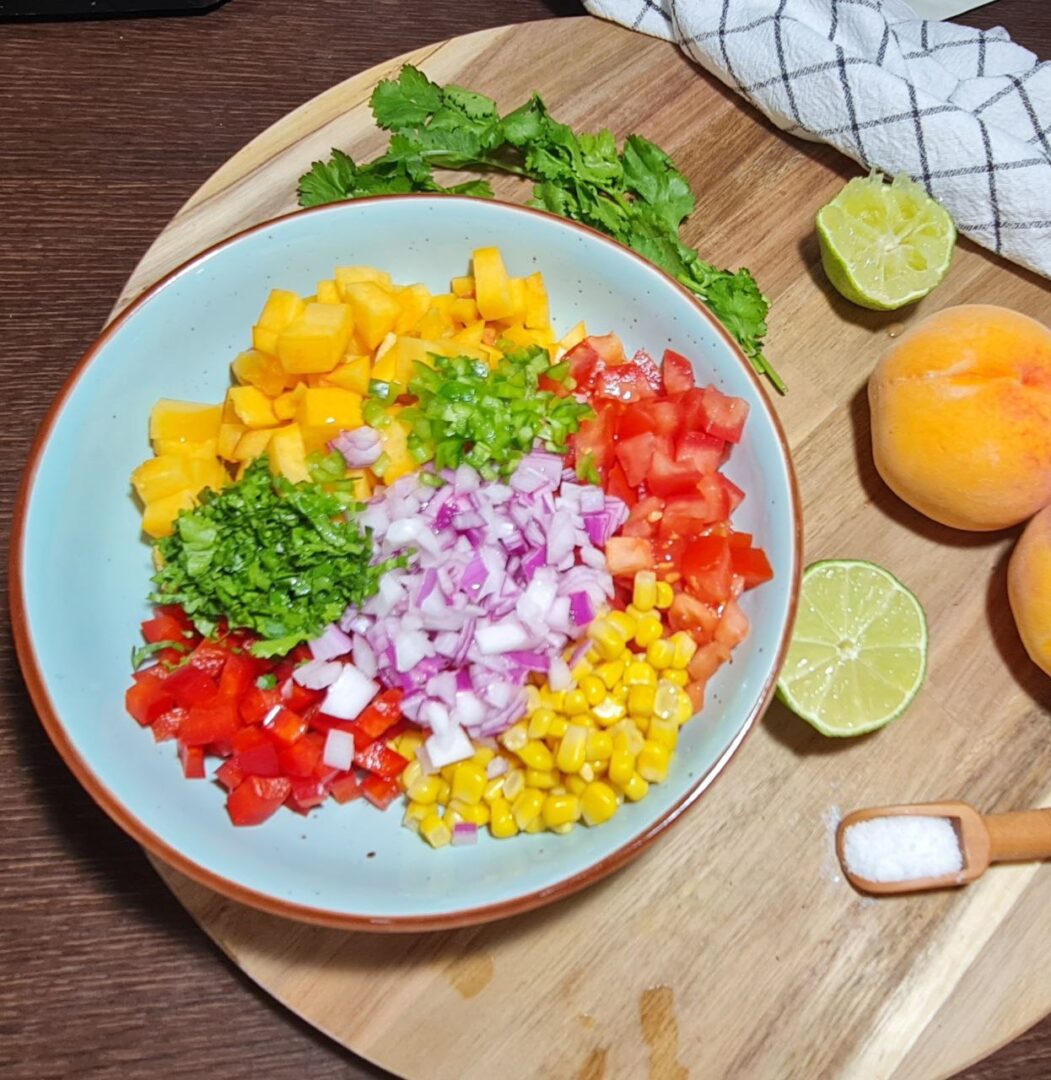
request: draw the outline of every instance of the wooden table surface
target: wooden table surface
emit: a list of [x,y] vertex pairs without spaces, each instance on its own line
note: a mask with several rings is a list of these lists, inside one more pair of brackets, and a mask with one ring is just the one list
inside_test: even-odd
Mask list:
[[[334,0],[234,0],[206,15],[78,22],[0,23],[0,393],[7,417],[0,431],[7,466],[0,475],[5,540],[15,491],[33,432],[59,384],[99,329],[126,278],[156,233],[213,170],[261,129],[318,92],[384,58],[448,36],[499,24],[580,13],[569,0],[376,0],[368,6]],[[154,874],[141,850],[110,822],[73,780],[46,739],[25,693],[5,621],[3,628],[0,769],[0,1072],[7,1077],[255,1076],[374,1077],[384,1074],[342,1050],[261,993],[220,955]],[[961,1076],[986,1079],[1051,1076],[1051,1018]],[[975,26],[1005,25],[1020,43],[1051,56],[1051,11],[1046,0],[1003,0],[960,19]]]

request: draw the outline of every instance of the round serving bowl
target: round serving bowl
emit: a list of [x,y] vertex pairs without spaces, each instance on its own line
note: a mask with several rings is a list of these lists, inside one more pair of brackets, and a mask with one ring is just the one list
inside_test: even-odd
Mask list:
[[[586,227],[520,206],[458,197],[404,196],[362,200],[305,211],[255,226],[210,248],[157,282],[109,325],[75,368],[41,427],[28,464],[15,519],[11,561],[12,616],[20,662],[41,721],[69,767],[105,811],[143,846],[189,876],[235,899],[289,917],[352,929],[417,930],[466,925],[515,914],[568,895],[625,864],[690,807],[726,765],[771,698],[794,614],[801,557],[799,500],[785,438],[759,380],[725,329],[683,288],[639,255]],[[511,274],[544,273],[556,332],[584,319],[591,333],[617,332],[630,353],[641,347],[658,356],[668,346],[693,359],[699,380],[750,402],[750,420],[724,472],[748,494],[733,520],[767,550],[776,577],[742,598],[752,632],[710,682],[704,712],[683,728],[667,781],[599,827],[498,841],[484,835],[475,846],[435,851],[402,826],[398,809],[380,813],[363,801],[321,807],[306,818],[282,810],[259,828],[232,827],[218,783],[184,780],[172,741],[158,744],[123,711],[131,645],[138,643],[152,568],[128,477],[150,452],[146,418],[158,397],[217,402],[229,384],[229,363],[248,343],[251,326],[271,287],[308,292],[338,264],[377,264],[401,282],[421,281],[439,293],[454,275],[466,273],[473,248],[496,244]]]

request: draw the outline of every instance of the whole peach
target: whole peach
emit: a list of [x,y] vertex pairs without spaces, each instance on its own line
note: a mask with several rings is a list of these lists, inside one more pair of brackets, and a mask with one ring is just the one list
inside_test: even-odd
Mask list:
[[1008,570],[1008,593],[1011,609],[1023,643],[1032,660],[1047,673],[1051,675],[1051,507],[1047,507],[1035,516],[1026,527],[1012,554]]
[[945,309],[928,317],[902,336],[880,360],[869,381],[874,460],[882,477],[897,495],[929,518],[953,527],[975,531],[1003,529],[1025,520],[1051,501],[1051,331],[1035,320],[1010,310],[990,305],[968,305]]

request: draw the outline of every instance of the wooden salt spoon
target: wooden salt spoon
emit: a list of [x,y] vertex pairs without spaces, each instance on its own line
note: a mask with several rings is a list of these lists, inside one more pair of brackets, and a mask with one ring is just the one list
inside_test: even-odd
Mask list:
[[[869,808],[854,811],[842,819],[837,830],[836,851],[846,877],[857,888],[867,893],[888,895],[966,885],[977,878],[994,862],[1041,860],[1051,857],[1051,808],[989,815],[983,815],[970,805],[959,800]],[[898,881],[872,881],[851,872],[844,857],[844,835],[850,826],[866,820],[892,816],[928,816],[948,819],[953,826],[962,855],[962,869],[949,874]]]

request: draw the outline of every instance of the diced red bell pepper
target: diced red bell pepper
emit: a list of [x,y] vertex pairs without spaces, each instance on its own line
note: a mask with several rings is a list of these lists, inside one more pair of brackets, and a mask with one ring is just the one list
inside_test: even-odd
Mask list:
[[199,746],[188,746],[180,742],[178,749],[179,756],[185,779],[205,779],[204,750]]
[[731,565],[729,545],[725,537],[713,536],[701,536],[692,540],[686,548],[681,565],[682,572],[688,589],[700,600],[715,605],[724,604],[731,596]]
[[233,738],[232,743],[233,759],[242,773],[270,777],[282,775],[283,771],[279,757],[278,748],[270,734],[259,727],[251,726],[240,729]]
[[285,744],[292,744],[303,735],[306,730],[306,723],[300,715],[288,708],[281,706],[278,712],[264,721],[264,729],[270,732],[274,738]]
[[695,379],[692,365],[688,359],[675,351],[669,349],[664,352],[663,359],[663,381],[665,391],[670,394],[681,393],[695,386]]
[[291,790],[286,803],[291,809],[304,813],[322,804],[328,796],[328,789],[323,782],[313,777],[307,778],[291,778]]
[[642,537],[610,537],[605,546],[605,551],[608,569],[613,576],[629,576],[641,570],[652,569],[654,564],[653,550],[649,541]]
[[306,709],[322,700],[324,696],[324,691],[313,690],[296,683],[294,679],[290,677],[283,682],[280,687],[281,702],[294,712],[301,713]]
[[176,701],[167,684],[168,680],[162,668],[155,665],[133,673],[133,684],[125,693],[125,707],[129,714],[142,726],[151,725],[161,715],[175,706]]
[[340,773],[335,777],[328,781],[328,790],[337,803],[344,804],[361,797],[363,793],[361,786],[354,771]]
[[208,704],[216,699],[218,692],[218,683],[199,667],[185,664],[170,673],[165,681],[165,688],[175,700],[176,703],[186,708],[191,708]]
[[627,439],[623,439],[617,444],[615,452],[617,461],[623,470],[627,482],[633,489],[647,480],[658,438],[651,432],[642,432]]
[[184,627],[181,621],[168,613],[160,611],[152,618],[141,623],[141,631],[144,638],[148,643],[154,644],[165,641],[173,641],[185,644]]
[[381,810],[386,810],[389,806],[400,793],[400,786],[396,783],[374,774],[368,774],[361,783],[361,792],[371,803]]
[[177,737],[182,721],[186,715],[186,710],[178,706],[174,706],[159,715],[151,725],[154,738],[156,743]]
[[292,789],[292,782],[285,777],[267,778],[248,775],[227,797],[227,809],[232,822],[236,826],[248,826],[260,824],[269,818],[286,800]]
[[224,647],[206,638],[189,655],[187,662],[188,666],[197,669],[217,681],[230,655],[229,651]]
[[379,738],[401,718],[401,705],[404,695],[400,689],[389,689],[378,695],[357,718],[357,725],[372,738]]
[[229,758],[215,771],[214,778],[230,792],[239,785],[244,778],[244,775],[233,758]]
[[219,696],[226,699],[239,701],[248,690],[260,672],[260,666],[258,662],[242,653],[227,653],[227,658],[219,678]]
[[274,707],[282,704],[279,691],[275,688],[265,690],[251,684],[238,704],[240,716],[245,724],[261,724],[272,711]]
[[773,578],[773,570],[763,549],[743,546],[734,545],[732,538],[730,551],[732,572],[742,578],[746,589],[754,587]]
[[199,746],[233,739],[240,729],[240,722],[235,704],[231,702],[220,702],[216,704],[190,707],[180,725],[179,736],[180,742],[188,746]]
[[355,766],[366,770],[385,779],[392,780],[401,775],[408,763],[408,759],[389,748],[382,740],[377,740],[360,750],[356,750],[354,757]]
[[316,777],[316,770],[322,761],[324,738],[311,731],[289,744],[282,745],[278,751],[278,756],[281,772],[290,777],[297,778]]

